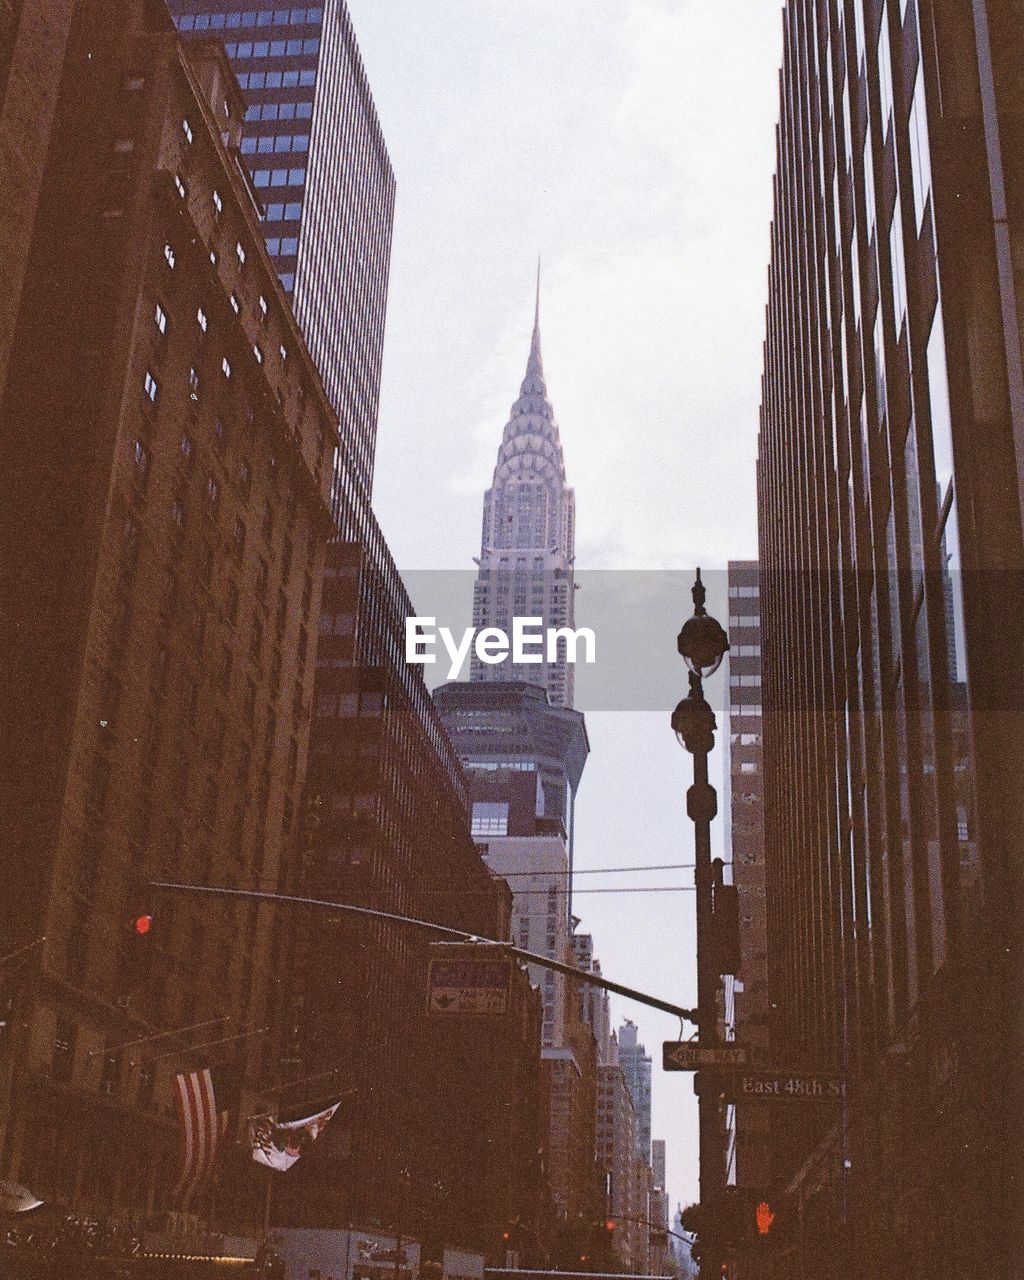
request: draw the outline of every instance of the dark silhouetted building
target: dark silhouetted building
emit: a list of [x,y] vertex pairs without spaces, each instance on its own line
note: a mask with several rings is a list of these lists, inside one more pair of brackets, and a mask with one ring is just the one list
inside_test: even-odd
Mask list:
[[1020,8],[991,0],[848,0],[844,5],[788,0],[786,11],[758,470],[765,830],[772,1052],[779,1060],[833,1074],[848,1085],[848,1101],[803,1108],[771,1131],[776,1178],[793,1189],[801,1226],[799,1269],[804,1276],[1009,1275],[1019,1269],[1021,876],[1024,595],[1024,380],[1021,373],[1022,137]]
[[[253,190],[236,154],[245,104],[219,44],[181,45],[161,4],[67,4],[42,31],[30,5],[21,10],[0,124],[19,204],[7,212],[17,266],[1,301],[0,456],[5,477],[2,718],[8,755],[0,805],[6,835],[0,941],[9,1011],[0,1041],[0,1173],[77,1212],[151,1217],[170,1207],[179,1143],[170,1076],[185,1067],[231,1060],[241,1069],[242,1107],[267,1106],[281,1077],[282,939],[269,908],[159,894],[146,887],[152,879],[275,889],[291,879],[308,743],[322,574],[328,537],[336,420],[264,248]],[[188,1207],[220,1228],[260,1223],[247,1165],[236,1180]],[[48,112],[23,136],[20,121],[43,102]],[[132,934],[137,912],[153,916],[149,935]]]
[[[400,1224],[429,1243],[436,1236],[480,1248],[501,1259],[501,1234],[514,1220],[523,1234],[519,1246],[536,1253],[546,1211],[540,1062],[540,1002],[525,973],[517,969],[511,1012],[503,1018],[442,1018],[425,1012],[430,934],[340,915],[296,943],[298,972],[294,1050],[301,1076],[332,1072],[331,1090],[352,1090],[351,1099],[280,1205],[282,1221],[324,1226],[346,1222]],[[338,538],[329,549],[318,659],[315,724],[309,773],[303,892],[458,928],[483,937],[508,937],[512,896],[504,882],[489,873],[470,834],[465,780],[419,669],[405,664],[400,640],[412,608],[391,559]],[[402,1170],[410,1174],[411,1191],[402,1190]]]

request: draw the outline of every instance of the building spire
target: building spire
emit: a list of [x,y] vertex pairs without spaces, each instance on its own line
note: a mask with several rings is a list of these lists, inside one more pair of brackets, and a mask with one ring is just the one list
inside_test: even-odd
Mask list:
[[539,320],[540,294],[540,281],[541,259],[538,254],[536,282],[535,316],[530,353],[527,369],[527,380],[532,375],[543,380],[543,367],[541,355]]

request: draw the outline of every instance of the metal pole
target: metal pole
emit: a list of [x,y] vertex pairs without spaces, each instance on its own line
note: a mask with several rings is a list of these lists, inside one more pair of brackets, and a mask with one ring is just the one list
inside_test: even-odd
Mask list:
[[[715,1047],[718,1043],[718,1001],[719,977],[711,944],[713,875],[711,852],[711,822],[717,807],[716,793],[708,781],[708,750],[699,748],[693,752],[694,783],[687,793],[687,811],[694,823],[696,904],[697,978],[699,1041],[701,1047]],[[716,1223],[724,1178],[724,1159],[720,1132],[718,1098],[708,1089],[706,1072],[698,1101],[699,1123],[699,1173],[700,1201],[706,1219]],[[704,1253],[702,1264],[707,1259],[711,1276],[717,1273],[721,1260],[717,1255],[717,1242],[713,1235],[701,1242],[714,1256]],[[691,675],[691,692],[695,698],[704,700],[701,677]]]
[[[706,593],[698,567],[693,588],[694,613],[679,633],[676,646],[689,667],[689,695],[672,712],[672,729],[693,758],[693,783],[687,792],[687,814],[694,823],[697,956],[698,1032],[700,1047],[713,1049],[719,1044],[718,1019],[719,966],[713,945],[713,894],[715,874],[711,856],[711,823],[717,812],[717,795],[708,780],[708,758],[713,746],[717,720],[703,693],[703,676],[714,673],[729,648],[728,637],[719,624],[705,609]],[[721,1214],[725,1180],[725,1152],[719,1114],[719,1099],[713,1088],[713,1073],[707,1072],[700,1078],[699,1109],[700,1206],[704,1229],[697,1234],[701,1237],[701,1275],[718,1277],[723,1259]]]

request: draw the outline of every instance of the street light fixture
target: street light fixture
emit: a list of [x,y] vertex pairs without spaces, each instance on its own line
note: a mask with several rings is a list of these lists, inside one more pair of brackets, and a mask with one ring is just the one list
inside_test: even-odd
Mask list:
[[[716,619],[707,614],[705,607],[706,592],[698,567],[693,588],[694,614],[682,627],[676,644],[689,669],[689,693],[673,711],[670,724],[680,743],[693,757],[694,782],[687,792],[687,812],[694,824],[697,949],[698,1029],[700,1047],[714,1047],[718,1042],[718,996],[719,976],[712,943],[714,871],[711,856],[711,823],[717,812],[717,794],[708,781],[708,757],[715,744],[716,717],[703,692],[703,679],[716,671],[729,648],[728,637]],[[717,1097],[705,1086],[699,1095],[700,1205],[713,1223],[725,1186],[725,1152],[719,1125]],[[718,1250],[713,1239],[703,1243],[706,1256]],[[705,1256],[712,1275],[720,1258]]]
[[698,567],[692,594],[695,607],[694,615],[685,622],[677,638],[677,648],[692,674],[702,679],[714,674],[730,646],[726,633],[715,618],[707,614],[705,607],[706,593]]

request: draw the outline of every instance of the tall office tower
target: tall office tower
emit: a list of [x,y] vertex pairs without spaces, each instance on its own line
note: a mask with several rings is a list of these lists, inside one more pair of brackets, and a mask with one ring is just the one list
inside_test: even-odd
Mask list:
[[543,688],[515,681],[500,683],[448,683],[433,691],[434,701],[465,771],[484,775],[500,770],[537,773],[536,811],[538,815],[562,825],[566,831],[571,861],[573,843],[575,799],[590,748],[583,714],[570,708],[552,706]]
[[[591,1027],[595,1039],[599,1064],[608,1063],[611,1049],[610,1000],[607,991],[595,986],[580,984],[579,995],[583,1020]],[[570,939],[575,962],[581,970],[601,976],[601,962],[594,957],[593,935],[573,933]]]
[[1021,1019],[1006,1012],[1021,992],[1021,787],[1024,620],[1024,427],[1019,262],[1024,254],[1021,83],[1024,72],[1019,6],[988,0],[847,0],[842,6],[790,0],[786,10],[758,469],[764,698],[763,760],[773,1055],[845,1078],[850,1098],[771,1133],[777,1174],[804,1203],[803,1273],[1012,1275],[1020,1266],[1021,1107],[1005,1105],[1005,1086],[1019,1070]]
[[[0,932],[8,1013],[0,1049],[0,1174],[80,1214],[156,1219],[173,1208],[179,1139],[173,1119],[174,1072],[235,1064],[243,1107],[266,1105],[282,1075],[283,1002],[276,972],[282,939],[268,908],[153,893],[150,879],[274,888],[292,876],[313,696],[313,650],[330,516],[335,418],[263,244],[250,188],[231,157],[245,105],[219,45],[182,47],[163,8],[146,3],[103,2],[21,10],[0,117],[0,144],[19,203],[5,212],[15,230],[3,243],[9,283],[1,298],[0,460],[7,483],[2,515],[7,564],[0,633],[5,656],[1,719],[12,760],[0,797],[6,842]],[[232,1136],[221,1185],[188,1205],[208,1226],[259,1229],[258,1191]]]
[[[526,374],[504,430],[491,488],[485,493],[479,570],[474,590],[473,624],[476,628],[499,627],[511,636],[514,618],[540,618],[544,628],[574,628],[575,494],[567,485],[561,441],[545,384],[540,342],[538,277],[537,307]],[[573,702],[574,668],[566,659],[567,643],[563,638],[550,662],[546,645],[537,642],[534,662],[485,664],[474,654],[470,673],[473,681],[522,681],[546,687],[552,706],[571,707]]]
[[[489,869],[507,882],[513,898],[509,935],[518,947],[566,964],[571,956],[569,924],[565,909],[568,874],[568,859],[564,829],[559,822],[536,816],[534,802],[537,785],[537,774],[516,770],[468,776],[473,817],[472,831]],[[541,1043],[547,1048],[565,1045],[568,978],[553,971],[532,964],[529,969],[532,982],[541,989],[544,1011]],[[501,794],[502,801],[485,798]]]
[[616,1223],[616,1245],[625,1267],[636,1270],[630,1247],[633,1235],[631,1219],[638,1217],[634,1200],[635,1183],[633,1166],[636,1159],[636,1117],[631,1095],[615,1053],[615,1038],[612,1032],[609,1060],[598,1066],[596,1157],[604,1195],[600,1211],[603,1217],[614,1219]]
[[670,1228],[670,1206],[666,1183],[666,1144],[664,1139],[653,1139],[651,1149],[651,1190],[649,1220],[651,1225],[650,1236],[650,1256],[649,1269],[651,1274],[670,1274],[672,1269],[672,1254],[667,1233]]
[[[769,1068],[769,1013],[762,750],[762,668],[759,569],[757,562],[733,561],[728,564],[728,711],[729,733],[727,757],[728,833],[732,878],[738,896],[741,960],[733,991],[733,1027],[736,1039],[747,1049],[751,1066]],[[769,1104],[739,1103],[734,1111],[736,1184],[763,1190],[771,1184],[769,1134],[770,1108]]]
[[263,8],[262,0],[168,0],[178,29],[187,38],[222,40],[248,102],[240,150],[265,211],[266,243],[339,420],[346,471],[371,495],[395,194],[394,178],[345,0],[328,0],[314,7]]
[[632,1021],[627,1019],[617,1032],[618,1058],[632,1096],[637,1116],[637,1152],[645,1162],[650,1163],[651,1147],[651,1090],[652,1062],[643,1044],[638,1042],[638,1029]]

